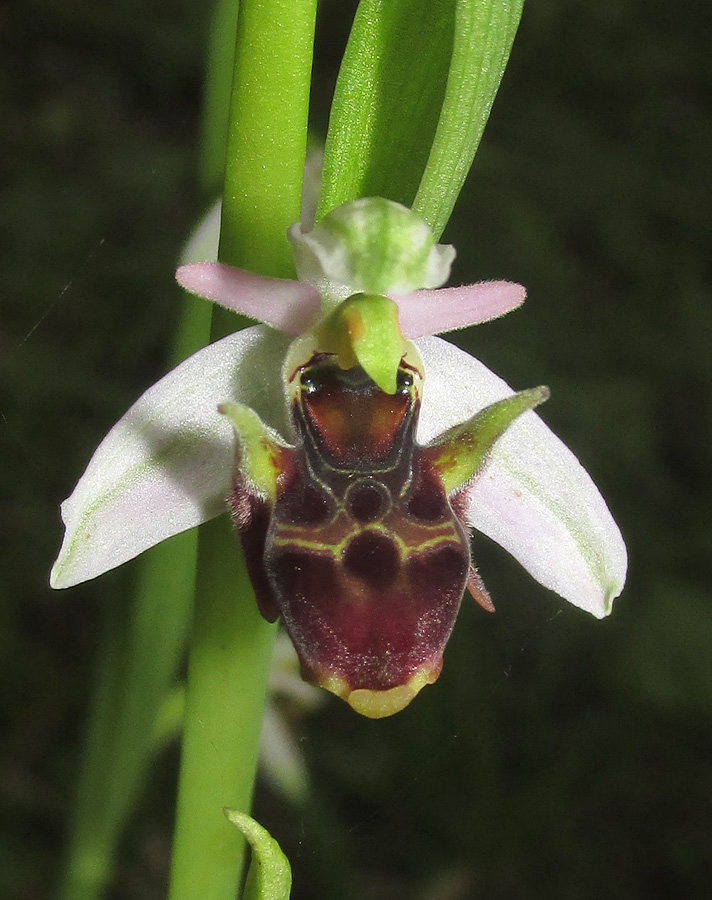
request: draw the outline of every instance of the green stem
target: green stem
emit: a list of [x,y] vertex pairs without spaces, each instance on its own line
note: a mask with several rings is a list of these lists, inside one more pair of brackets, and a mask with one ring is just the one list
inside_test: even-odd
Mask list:
[[249,810],[257,758],[257,751],[274,628],[259,617],[239,552],[238,540],[226,516],[209,523],[201,529],[195,615],[191,639],[177,824],[172,865],[170,896],[173,900],[235,898],[238,889],[243,839],[222,815],[223,806]]
[[[222,815],[223,806],[249,812],[274,627],[260,619],[235,536],[225,516],[201,528],[194,621],[190,657],[176,829],[171,878],[170,900],[234,900],[241,878],[244,840]],[[316,0],[242,0],[238,19],[219,256],[222,261],[267,275],[290,276],[294,270],[285,230],[298,219],[305,156]],[[235,327],[235,318],[214,316],[213,336]]]
[[303,172],[306,150],[308,107],[316,0],[242,0],[238,22],[219,255],[223,262],[273,276],[294,276],[294,266],[290,247],[285,238],[287,228],[299,218]]

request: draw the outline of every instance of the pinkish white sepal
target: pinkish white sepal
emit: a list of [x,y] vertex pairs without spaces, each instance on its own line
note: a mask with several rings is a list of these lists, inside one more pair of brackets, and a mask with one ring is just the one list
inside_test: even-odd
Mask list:
[[[572,452],[550,430],[534,412],[526,412],[499,439],[483,472],[467,490],[469,522],[512,554],[538,582],[600,619],[609,614],[614,599],[621,593],[626,577],[627,555],[621,534],[596,486]],[[486,406],[514,393],[505,382],[464,351],[438,338],[426,337],[416,342],[426,370],[418,439],[424,443]]]
[[49,581],[54,588],[65,588],[97,576],[134,557],[155,544],[224,512],[234,458],[234,438],[230,425],[218,411],[218,404],[230,400],[244,403],[256,410],[271,425],[286,432],[286,418],[281,381],[281,367],[288,341],[284,337],[263,327],[254,327],[229,336],[199,351],[147,390],[103,439],[71,496],[61,506],[66,533]]

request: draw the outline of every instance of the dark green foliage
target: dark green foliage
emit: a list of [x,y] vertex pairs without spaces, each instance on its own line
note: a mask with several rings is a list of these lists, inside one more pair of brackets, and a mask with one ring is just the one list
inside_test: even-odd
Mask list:
[[[472,173],[445,236],[459,247],[454,280],[505,277],[520,280],[530,289],[527,307],[504,320],[456,337],[517,387],[546,380],[553,392],[544,414],[592,472],[623,528],[631,556],[630,581],[610,620],[600,624],[538,589],[504,554],[479,539],[475,554],[499,612],[493,617],[464,604],[439,682],[395,719],[368,723],[334,699],[299,729],[314,786],[307,810],[297,811],[262,787],[256,815],[280,842],[294,866],[294,900],[426,900],[530,900],[659,900],[708,897],[710,880],[712,692],[710,684],[712,400],[710,284],[710,6],[697,1],[684,5],[551,0],[527,5],[511,61]],[[2,11],[4,71],[0,99],[5,135],[1,201],[3,286],[0,319],[0,428],[3,555],[0,577],[0,895],[11,900],[45,900],[57,876],[79,757],[81,730],[104,608],[125,600],[130,568],[65,594],[51,595],[45,580],[61,534],[56,510],[106,429],[162,368],[179,300],[171,275],[177,248],[201,206],[194,180],[206,9],[188,2],[101,5],[43,0]],[[171,758],[159,771],[125,841],[113,897],[163,897],[174,787]],[[334,79],[328,26],[344,5],[325,2],[316,79]]]

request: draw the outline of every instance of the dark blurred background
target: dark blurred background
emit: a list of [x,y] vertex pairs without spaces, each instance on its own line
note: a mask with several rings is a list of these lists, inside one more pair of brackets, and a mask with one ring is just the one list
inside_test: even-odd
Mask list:
[[[517,388],[547,382],[553,390],[543,416],[576,452],[601,487],[628,543],[629,582],[610,619],[600,623],[536,586],[504,553],[481,537],[474,551],[499,611],[492,617],[465,601],[438,683],[394,719],[369,723],[332,698],[292,724],[313,785],[305,806],[290,803],[260,780],[255,813],[280,841],[294,865],[294,900],[562,900],[707,898],[712,878],[712,554],[710,548],[712,425],[710,267],[712,172],[712,6],[705,1],[529,0],[508,71],[476,162],[445,237],[459,248],[454,282],[494,277],[517,279],[530,289],[526,309],[457,338]],[[59,874],[105,609],[125,601],[133,577],[130,566],[66,593],[50,593],[46,576],[62,536],[58,510],[104,432],[164,367],[181,298],[171,278],[178,250],[204,203],[196,180],[202,71],[208,27],[207,5],[186,0],[126,0],[108,5],[82,0],[27,0],[0,8],[1,57],[0,300],[0,543],[0,896],[13,900],[50,897]],[[111,898],[161,898],[165,892],[178,752],[167,750],[124,839]],[[315,74],[314,121],[322,130],[353,2],[323,0]]]

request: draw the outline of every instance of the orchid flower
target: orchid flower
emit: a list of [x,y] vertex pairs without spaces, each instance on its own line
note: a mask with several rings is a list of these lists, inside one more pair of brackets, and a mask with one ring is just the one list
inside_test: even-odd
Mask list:
[[627,550],[601,494],[576,458],[531,409],[549,396],[546,387],[516,393],[471,355],[433,335],[496,318],[524,302],[524,288],[504,281],[446,288],[455,248],[436,243],[428,227],[413,211],[390,201],[369,197],[338,207],[309,232],[297,224],[290,229],[299,281],[267,278],[211,262],[179,267],[176,278],[185,289],[263,323],[235,333],[199,351],[147,390],[103,440],[61,512],[67,531],[50,580],[59,589],[96,577],[163,540],[231,509],[261,613],[271,621],[281,616],[298,653],[305,678],[337,694],[363,715],[379,717],[397,712],[437,676],[465,587],[486,610],[494,607],[470,557],[470,528],[486,534],[510,552],[538,582],[600,619],[608,614],[625,581]]

